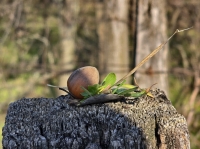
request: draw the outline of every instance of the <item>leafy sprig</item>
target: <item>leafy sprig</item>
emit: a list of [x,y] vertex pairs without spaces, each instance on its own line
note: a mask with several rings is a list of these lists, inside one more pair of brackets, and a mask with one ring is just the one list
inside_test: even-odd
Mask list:
[[116,83],[116,75],[113,73],[109,73],[105,78],[102,83],[103,84],[96,84],[88,87],[87,89],[83,88],[84,92],[81,94],[84,96],[84,100],[85,99],[94,95],[103,93],[107,93],[109,92],[115,94],[134,97],[139,97],[145,94],[149,95],[147,96],[152,96],[150,92],[149,91],[151,87],[145,90],[146,89],[141,89],[138,91],[139,86],[134,86],[130,88],[126,88],[124,85],[126,78],[127,78],[133,74],[139,68],[151,58],[164,47],[173,36],[177,33],[185,31],[191,29],[192,27],[186,29],[180,30],[177,29],[167,40],[155,49],[147,56],[134,68],[126,75],[118,81]]
[[[86,99],[92,96],[100,94],[107,93],[115,94],[127,97],[138,97],[142,96],[146,94],[152,97],[154,97],[150,94],[149,90],[151,89],[142,89],[137,85],[135,85],[125,84],[126,80],[123,81],[117,84],[115,84],[116,82],[116,74],[114,73],[109,73],[104,79],[101,84],[97,84],[93,85],[87,87],[87,89],[83,87],[82,87],[84,91],[80,94],[85,98],[83,99]],[[109,87],[109,91],[108,89]]]
[[[135,85],[124,84],[127,78],[133,74],[139,68],[151,58],[164,47],[173,36],[177,33],[185,31],[190,29],[193,27],[189,27],[191,28],[188,28],[180,30],[177,29],[167,40],[155,49],[147,56],[134,68],[126,75],[118,81],[116,83],[116,75],[113,73],[109,73],[105,78],[101,84],[97,84],[89,86],[87,88],[82,87],[84,91],[84,92],[80,94],[86,99],[95,95],[106,93],[118,94],[119,95],[134,97],[139,97],[145,95],[145,94],[152,97],[154,96],[150,93],[150,90],[153,85],[147,89],[140,89],[138,85],[134,86]],[[70,94],[70,92],[69,92],[63,88],[60,87],[58,88]],[[52,87],[56,87],[58,86],[49,85],[48,83],[48,86]]]

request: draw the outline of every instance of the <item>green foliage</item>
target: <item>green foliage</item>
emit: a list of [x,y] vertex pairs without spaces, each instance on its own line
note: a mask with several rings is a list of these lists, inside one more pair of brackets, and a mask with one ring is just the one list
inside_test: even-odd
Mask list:
[[114,84],[116,81],[116,74],[114,73],[109,73],[104,79],[101,85],[104,89],[107,87],[114,85]]
[[[41,73],[40,79],[44,75],[58,70],[62,70],[62,65],[58,65],[60,58],[60,41],[62,40],[60,26],[60,17],[63,12],[60,1],[41,1],[37,0],[33,1],[28,0],[24,1],[13,1],[1,0],[0,11],[0,49],[1,53],[0,58],[0,93],[1,97],[0,101],[0,105],[6,105],[24,96],[29,97],[39,97],[43,96],[48,97],[56,96],[55,90],[51,88],[46,88],[44,84],[46,80],[42,82],[37,79],[31,77],[37,72]],[[91,65],[97,65],[96,60],[97,57],[98,38],[96,27],[96,7],[93,7],[94,3],[90,1],[81,1],[82,6],[80,9],[79,18],[76,19],[77,23],[76,44],[76,55],[79,55],[78,62],[77,67],[90,64]],[[169,72],[171,72],[170,68],[182,67],[192,72],[198,68],[199,60],[199,30],[195,29],[177,35],[169,42],[169,57]],[[199,20],[199,1],[191,1],[183,0],[178,3],[174,1],[167,1],[166,9],[168,17],[168,23],[167,30],[169,36],[176,28],[181,29],[193,26],[198,28]],[[169,98],[179,113],[184,115],[187,119],[189,108],[189,100],[194,87],[194,77],[190,75],[184,75],[184,70],[183,73],[177,74],[174,73],[169,76]],[[191,140],[191,148],[200,148],[199,139],[200,141],[200,94],[196,98],[193,110],[195,114],[193,118],[193,123],[189,128]],[[113,87],[110,92],[117,95],[119,93],[128,95],[135,86],[124,84],[124,82]],[[107,86],[102,87],[100,83],[86,89],[90,92],[84,95],[88,97],[101,93]],[[48,83],[57,84],[58,75],[55,79],[48,79]],[[34,86],[30,87],[30,90],[26,91],[26,88],[30,86],[33,79],[37,82]],[[142,93],[141,89],[138,87],[134,94],[134,88],[132,92],[136,97],[136,94]],[[4,118],[0,118],[0,128],[2,128],[3,124],[2,122]],[[45,46],[44,38],[48,40],[49,45]],[[133,39],[129,38],[130,43],[132,46]],[[39,64],[38,59],[43,59]],[[1,141],[1,131],[0,133],[0,143]],[[134,51],[131,47],[130,52]],[[68,17],[70,21],[70,13]],[[135,61],[132,57],[131,60]],[[60,66],[57,68],[54,66]],[[20,12],[21,7],[22,11]]]
[[[116,74],[114,73],[109,73],[104,79],[101,84],[97,84],[93,85],[87,87],[87,89],[83,87],[82,87],[84,91],[80,94],[85,98],[83,99],[86,99],[92,96],[104,93],[108,93],[115,94],[127,97],[140,97],[146,94],[150,96],[152,96],[151,94],[147,94],[150,92],[146,91],[150,89],[144,90],[146,89],[141,89],[137,86],[132,85],[128,84],[124,84],[125,82],[125,80],[120,83],[113,86],[115,84],[116,80]],[[111,89],[108,88],[112,87],[111,88]]]
[[113,73],[109,73],[104,79],[102,83],[101,84],[97,84],[86,87],[88,88],[86,89],[83,87],[82,87],[84,91],[83,93],[80,94],[85,98],[83,99],[86,99],[94,95],[100,94],[101,93],[107,88],[113,85],[116,81],[116,75]]

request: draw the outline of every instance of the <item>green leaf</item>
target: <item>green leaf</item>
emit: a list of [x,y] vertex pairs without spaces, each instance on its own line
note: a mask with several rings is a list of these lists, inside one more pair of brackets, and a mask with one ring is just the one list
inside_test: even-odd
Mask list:
[[101,85],[104,86],[108,87],[106,86],[110,85],[110,86],[114,85],[115,81],[116,83],[116,77],[115,73],[109,73],[104,79]]
[[89,95],[91,94],[86,93],[88,92],[84,92],[80,94],[85,98],[83,99],[85,99],[92,96]]
[[125,95],[130,93],[136,90],[134,89],[136,88],[132,88],[130,89],[125,89],[118,93],[118,95]]
[[127,84],[123,84],[122,87],[130,89],[133,88],[138,88],[138,86]]
[[83,99],[85,99],[92,96],[92,95],[86,88],[82,87],[81,88],[85,91],[80,94],[85,98]]
[[87,90],[93,95],[98,94],[98,93],[100,90],[100,85],[98,84],[93,84],[95,85],[88,86]]
[[123,80],[122,82],[116,85],[118,88],[123,86],[126,81],[127,80]]
[[114,88],[113,92],[115,92],[115,94],[119,94],[127,90],[128,89],[122,88],[117,88],[117,90]]
[[124,81],[116,85],[116,87],[112,89],[112,90],[113,95],[116,91],[117,93],[117,91],[119,88],[119,87],[123,86],[126,81],[127,80],[122,80]]
[[146,90],[143,90],[139,92],[132,92],[130,96],[133,97],[140,97],[146,94]]

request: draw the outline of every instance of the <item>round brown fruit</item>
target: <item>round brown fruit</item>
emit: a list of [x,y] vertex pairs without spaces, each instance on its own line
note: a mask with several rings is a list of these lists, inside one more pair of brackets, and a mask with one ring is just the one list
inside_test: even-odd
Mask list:
[[87,89],[87,87],[91,85],[98,84],[99,82],[99,74],[98,70],[94,67],[90,66],[86,66],[78,69],[73,72],[68,79],[67,84],[67,86],[69,91],[75,98],[79,99],[83,99],[83,96],[81,94],[84,90],[81,88],[83,87]]

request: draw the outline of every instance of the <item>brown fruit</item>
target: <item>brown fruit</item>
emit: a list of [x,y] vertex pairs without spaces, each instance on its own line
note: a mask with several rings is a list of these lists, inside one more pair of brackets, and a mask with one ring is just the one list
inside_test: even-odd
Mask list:
[[83,96],[81,94],[84,90],[80,87],[83,87],[87,89],[88,86],[91,85],[98,84],[99,82],[99,74],[98,70],[94,67],[90,66],[84,66],[86,67],[82,67],[74,71],[70,76],[67,82],[67,86],[69,91],[75,98],[79,99],[83,99]]

